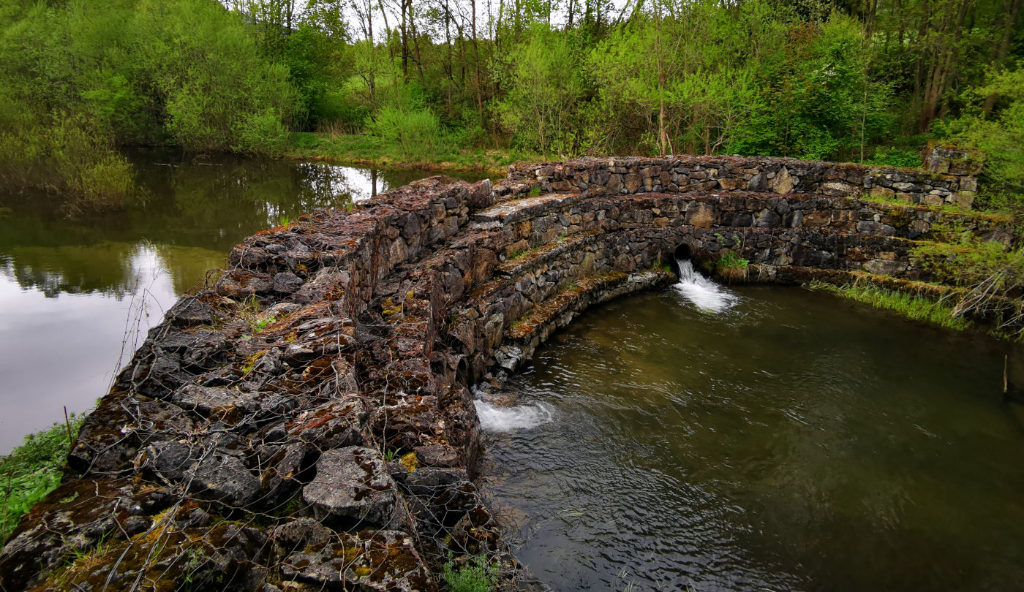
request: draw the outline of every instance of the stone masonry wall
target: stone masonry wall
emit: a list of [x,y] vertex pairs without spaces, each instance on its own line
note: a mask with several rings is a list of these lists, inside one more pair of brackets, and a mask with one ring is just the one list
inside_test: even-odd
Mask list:
[[847,163],[813,162],[779,158],[671,156],[659,158],[622,157],[618,158],[586,158],[558,163],[544,163],[510,168],[508,192],[528,190],[537,184],[543,192],[581,192],[590,196],[619,194],[730,191],[771,192],[784,195],[799,193],[852,197],[869,196],[926,205],[957,204],[968,208],[973,202],[977,191],[976,169],[954,170],[957,174],[869,166]]
[[[516,370],[551,333],[596,302],[675,281],[669,265],[681,244],[696,258],[712,260],[730,250],[752,261],[750,281],[795,282],[814,274],[871,274],[927,280],[910,255],[916,241],[934,238],[952,223],[990,240],[1008,241],[1011,231],[1001,219],[865,201],[803,190],[840,191],[826,183],[866,184],[863,173],[828,179],[822,164],[756,159],[679,160],[616,159],[539,166],[515,171],[497,187],[431,178],[386,193],[351,210],[317,211],[289,225],[257,234],[236,247],[215,283],[173,305],[83,425],[62,484],[22,520],[0,553],[0,587],[5,591],[63,589],[96,590],[173,589],[185,580],[198,590],[436,590],[442,564],[485,553],[502,568],[504,585],[513,590],[540,588],[516,563],[501,535],[500,520],[474,483],[481,446],[471,384]],[[535,186],[556,188],[569,192],[522,198]],[[964,190],[962,177],[947,181],[950,195]]]

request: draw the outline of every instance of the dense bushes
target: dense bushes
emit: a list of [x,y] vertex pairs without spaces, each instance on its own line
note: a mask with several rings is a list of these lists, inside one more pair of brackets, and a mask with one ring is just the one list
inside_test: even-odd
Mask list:
[[893,118],[888,114],[890,95],[887,85],[869,80],[867,42],[860,24],[838,13],[823,22],[805,22],[765,2],[754,0],[726,7],[710,2],[689,3],[670,16],[640,15],[588,47],[579,31],[556,32],[544,24],[534,25],[510,51],[497,55],[490,66],[504,93],[492,103],[497,119],[516,144],[545,153],[570,155],[581,152],[730,153],[794,156],[815,159],[849,156],[863,145],[870,146],[887,133]]
[[[985,174],[988,178],[990,191],[1000,191],[1018,194],[1024,192],[1024,60],[1015,69],[992,73],[987,83],[967,92],[967,100],[972,102],[963,117],[938,124],[938,131],[947,138],[964,146],[981,150],[986,154]],[[1000,104],[997,112],[993,114],[985,113],[984,104],[990,98]]]
[[804,1],[794,4],[768,0],[672,2],[668,0],[634,3],[614,15],[606,2],[500,3],[484,23],[479,3],[468,1],[377,3],[371,1],[191,0],[10,0],[0,5],[0,135],[4,140],[0,187],[43,187],[78,196],[85,203],[113,202],[126,191],[132,173],[113,148],[134,144],[175,144],[191,151],[231,151],[275,154],[288,144],[293,130],[365,135],[358,144],[377,146],[377,157],[419,161],[459,159],[461,148],[495,148],[554,156],[618,153],[730,153],[859,160],[895,165],[916,166],[916,148],[928,140],[947,139],[989,152],[990,185],[1010,195],[1024,188],[1024,75],[1010,66],[1024,54],[1019,3],[963,3],[958,0],[880,2],[857,5]]
[[193,151],[222,150],[266,153],[278,151],[284,145],[297,104],[288,69],[265,58],[240,16],[206,0],[119,0],[101,3],[91,0],[75,0],[50,6],[22,0],[0,25],[0,155],[0,187],[8,190],[34,187],[57,191],[74,198],[77,205],[88,207],[117,205],[130,192],[132,175],[128,162],[115,151],[119,144],[173,143]]

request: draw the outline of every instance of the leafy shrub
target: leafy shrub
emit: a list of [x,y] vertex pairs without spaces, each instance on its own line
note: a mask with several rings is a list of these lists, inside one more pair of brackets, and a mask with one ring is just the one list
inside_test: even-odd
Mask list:
[[877,148],[871,158],[866,160],[865,163],[869,164],[894,167],[909,167],[916,168],[921,166],[922,162],[921,156],[916,149],[890,147],[892,148]]
[[396,148],[403,157],[426,160],[446,146],[445,133],[437,116],[428,108],[402,107],[389,105],[382,108],[368,127],[372,135],[380,139],[386,146]]
[[[936,134],[962,146],[981,150],[986,156],[983,174],[993,189],[1020,194],[1024,191],[1024,60],[1015,69],[995,73],[986,85],[971,90],[966,95],[975,102],[961,118],[945,122],[939,121],[932,124]],[[989,96],[998,97],[997,110],[987,116],[980,107]]]
[[1006,247],[1000,243],[992,241],[982,241],[964,232],[957,243],[931,243],[923,244],[913,249],[912,253],[919,265],[936,279],[942,282],[965,287],[971,287],[983,284],[988,285],[991,292],[997,294],[1005,294],[1024,286],[1024,252]]
[[111,136],[84,123],[80,119],[62,114],[54,117],[52,123],[26,126],[6,131],[0,125],[0,189],[16,190],[27,186],[56,192],[67,196],[71,209],[103,209],[121,206],[134,187],[134,178],[130,163],[113,148]]

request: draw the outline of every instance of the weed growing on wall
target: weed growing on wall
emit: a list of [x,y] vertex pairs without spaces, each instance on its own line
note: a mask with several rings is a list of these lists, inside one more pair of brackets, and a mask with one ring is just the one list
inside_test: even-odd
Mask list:
[[741,281],[746,278],[747,270],[749,264],[748,260],[740,257],[735,253],[730,251],[724,254],[715,264],[715,272],[721,277],[730,283],[734,281]]
[[499,566],[488,564],[486,556],[481,554],[457,569],[454,561],[450,560],[444,565],[443,575],[450,591],[455,592],[489,592],[495,588],[500,570]]

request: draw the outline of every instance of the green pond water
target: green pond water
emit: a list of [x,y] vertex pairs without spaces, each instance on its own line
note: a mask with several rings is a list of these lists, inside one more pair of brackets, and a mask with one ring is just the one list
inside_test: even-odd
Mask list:
[[63,406],[76,413],[89,409],[105,393],[118,362],[127,360],[146,333],[181,294],[202,284],[208,270],[222,267],[231,248],[245,237],[321,207],[338,207],[429,175],[421,172],[385,171],[328,165],[226,157],[185,158],[174,152],[147,151],[130,154],[138,176],[139,192],[123,211],[69,218],[55,200],[36,194],[0,194],[0,455],[9,452],[24,436],[63,419]]
[[1003,355],[1009,354],[1011,377],[1024,375],[1020,348],[985,338],[933,329],[827,295],[794,288],[747,287],[725,291],[705,283],[615,300],[585,313],[538,351],[533,364],[496,397],[482,394],[477,404],[485,429],[492,491],[519,526],[519,558],[555,590],[791,590],[878,591],[1023,590],[1024,580],[1024,414],[1002,396]]

